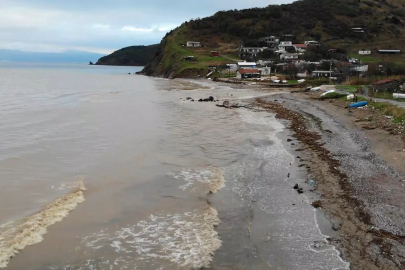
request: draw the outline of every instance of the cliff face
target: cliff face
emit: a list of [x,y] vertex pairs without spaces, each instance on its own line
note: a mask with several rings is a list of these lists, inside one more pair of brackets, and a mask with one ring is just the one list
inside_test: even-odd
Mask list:
[[153,58],[159,46],[157,43],[156,45],[144,46],[133,46],[124,48],[114,52],[112,54],[105,56],[101,58],[97,61],[96,65],[104,65],[127,66],[144,66],[148,64]]
[[[305,40],[316,40],[321,42],[325,47],[345,49],[350,54],[364,48],[375,50],[384,48],[391,49],[403,49],[405,17],[405,10],[402,0],[302,0],[286,5],[271,5],[265,8],[257,8],[242,10],[221,11],[210,17],[189,21],[167,34],[162,41],[153,58],[141,73],[143,74],[171,78],[179,77],[202,76],[207,74],[209,65],[221,65],[234,62],[237,58],[238,46],[242,44],[251,44],[257,42],[259,38],[274,35],[282,38],[286,34],[294,42],[301,43]],[[204,46],[200,48],[189,48],[185,46],[188,41],[198,41]],[[222,57],[210,57],[210,51],[220,51]],[[189,55],[194,57],[192,61],[186,60]],[[352,28],[361,28],[363,33]]]

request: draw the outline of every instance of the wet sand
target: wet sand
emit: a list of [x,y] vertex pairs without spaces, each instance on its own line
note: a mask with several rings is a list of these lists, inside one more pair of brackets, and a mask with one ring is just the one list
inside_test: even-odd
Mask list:
[[[300,160],[300,165],[306,169],[311,178],[315,180],[317,193],[322,197],[313,204],[325,212],[332,224],[332,228],[336,233],[336,237],[329,237],[329,242],[336,246],[342,253],[344,259],[351,263],[351,269],[403,269],[405,264],[405,236],[404,232],[405,216],[403,175],[400,164],[404,164],[401,158],[403,146],[401,134],[389,136],[386,140],[387,135],[378,130],[361,130],[356,127],[355,117],[347,116],[347,111],[342,108],[337,108],[328,102],[321,102],[310,99],[304,94],[294,95],[288,94],[257,100],[256,104],[266,110],[277,113],[277,118],[291,121],[290,129],[294,132],[293,137],[301,142],[295,149]],[[396,145],[395,149],[390,147]]]

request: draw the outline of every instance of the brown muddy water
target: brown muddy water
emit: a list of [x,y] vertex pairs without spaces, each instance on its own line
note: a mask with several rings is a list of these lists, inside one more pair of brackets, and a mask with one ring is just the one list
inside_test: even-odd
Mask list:
[[326,242],[327,235],[322,233],[314,209],[310,206],[308,198],[295,192],[287,173],[296,178],[305,177],[297,168],[294,157],[284,145],[286,133],[285,126],[271,114],[243,109],[231,110],[215,107],[214,103],[184,101],[185,97],[205,98],[211,95],[218,99],[249,97],[263,95],[262,91],[243,89],[236,90],[207,81],[168,80],[129,75],[140,68],[94,67],[78,65],[22,65],[0,64],[0,268],[15,269],[195,269],[202,268],[225,269],[348,269],[349,265],[340,258],[337,250]]

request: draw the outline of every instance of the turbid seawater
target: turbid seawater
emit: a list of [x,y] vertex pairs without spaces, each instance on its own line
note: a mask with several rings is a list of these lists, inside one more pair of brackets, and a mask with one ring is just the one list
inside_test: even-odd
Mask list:
[[252,97],[265,94],[261,90],[238,89],[218,85],[206,80],[166,80],[133,75],[140,67],[110,67],[75,65],[50,65],[6,64],[2,63],[0,70],[0,268],[15,269],[197,269],[202,268],[225,269],[348,269],[348,264],[341,259],[337,250],[328,244],[317,223],[315,212],[305,196],[298,195],[291,187],[287,174],[296,167],[295,159],[283,145],[285,126],[273,114],[243,109],[228,110],[209,103],[185,101],[186,96],[196,99],[213,96],[217,99]]

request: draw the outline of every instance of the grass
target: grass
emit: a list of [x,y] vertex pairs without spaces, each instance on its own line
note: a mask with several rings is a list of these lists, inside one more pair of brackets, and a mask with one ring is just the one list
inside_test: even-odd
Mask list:
[[393,100],[401,102],[405,102],[405,99],[398,99],[393,97],[393,93],[389,93],[388,91],[387,93],[381,92],[377,92],[379,93],[374,93],[370,96],[375,98],[386,99]]
[[[210,65],[222,65],[234,62],[228,58],[222,57],[211,57],[210,54],[213,48],[191,48],[181,45],[186,43],[188,39],[184,33],[185,25],[177,31],[175,31],[172,35],[167,38],[167,43],[165,47],[165,55],[161,62],[162,67],[166,70],[174,71],[175,74],[179,74],[188,69],[198,69],[200,73],[205,73],[205,71],[209,72],[207,67]],[[182,60],[187,56],[195,56],[195,61],[186,61]]]
[[342,98],[348,96],[345,94],[338,93],[334,92],[331,92],[333,93],[329,93],[324,96],[320,97],[320,99],[337,99]]
[[[340,90],[346,91],[350,93],[354,93],[357,92],[357,86],[351,85],[336,85],[336,88]],[[359,89],[360,89],[365,86],[361,85],[358,85]]]
[[371,102],[367,99],[362,97],[358,97],[358,101],[368,101],[368,106],[378,111],[387,116],[391,116],[392,118],[392,122],[400,124],[405,125],[405,108],[399,107],[395,105],[389,103],[381,102]]
[[299,82],[296,80],[287,80],[288,82],[288,84],[296,84]]

